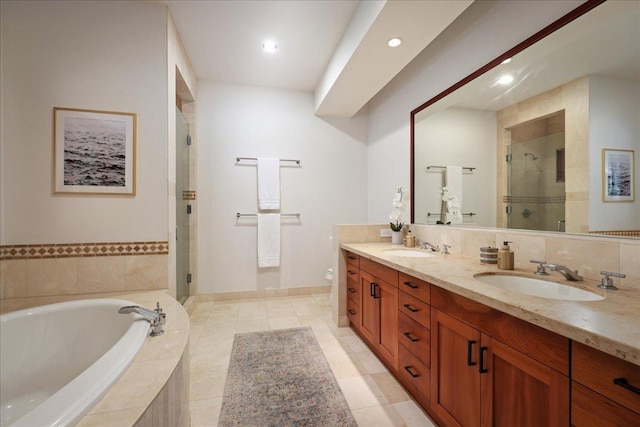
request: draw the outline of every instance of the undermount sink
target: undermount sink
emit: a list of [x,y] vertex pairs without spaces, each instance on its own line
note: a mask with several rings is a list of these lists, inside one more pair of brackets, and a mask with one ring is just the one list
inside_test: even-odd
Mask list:
[[403,257],[416,258],[427,258],[434,257],[434,254],[417,250],[401,249],[388,249],[383,251],[387,255]]
[[513,275],[501,274],[488,274],[484,273],[474,275],[474,277],[484,283],[501,289],[526,295],[558,300],[579,301],[595,301],[602,300],[605,298],[598,294],[580,289],[576,287],[564,285],[559,283],[532,278]]

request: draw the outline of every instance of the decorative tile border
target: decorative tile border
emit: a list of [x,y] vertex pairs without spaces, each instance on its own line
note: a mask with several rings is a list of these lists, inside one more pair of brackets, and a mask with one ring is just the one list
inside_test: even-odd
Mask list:
[[0,260],[36,259],[53,258],[85,257],[108,256],[154,255],[164,255],[168,254],[169,248],[168,241],[151,241],[149,242],[122,242],[98,243],[43,244],[17,245],[4,245],[0,246]]
[[589,231],[589,234],[593,234],[613,236],[630,237],[640,237],[640,230],[612,230],[608,231]]
[[564,196],[554,197],[530,197],[508,196],[503,196],[503,202],[506,203],[563,203],[567,200]]

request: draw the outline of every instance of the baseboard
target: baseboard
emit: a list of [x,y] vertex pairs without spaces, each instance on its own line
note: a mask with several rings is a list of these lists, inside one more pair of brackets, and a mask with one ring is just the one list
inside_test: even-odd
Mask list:
[[203,302],[240,300],[257,299],[281,297],[296,296],[302,296],[318,294],[329,294],[331,289],[331,285],[324,285],[322,286],[303,287],[295,288],[269,289],[257,291],[245,291],[229,292],[215,293],[199,294],[197,300],[199,302]]

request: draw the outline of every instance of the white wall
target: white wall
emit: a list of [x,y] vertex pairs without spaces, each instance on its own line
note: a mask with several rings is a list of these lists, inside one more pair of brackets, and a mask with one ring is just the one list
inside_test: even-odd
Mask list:
[[[589,230],[640,230],[640,175],[639,171],[640,159],[640,103],[640,85],[636,82],[627,81],[599,76],[589,76],[589,153],[590,169]],[[635,202],[602,202],[602,148],[635,150]]]
[[414,223],[425,224],[435,224],[439,216],[426,216],[427,212],[441,212],[441,190],[444,183],[445,169],[426,169],[429,165],[472,167],[477,168],[471,173],[463,170],[462,183],[463,189],[454,189],[454,193],[462,202],[462,213],[475,212],[476,216],[463,216],[463,223],[492,227],[496,227],[496,183],[497,121],[495,112],[457,108],[449,108],[416,122],[415,127],[415,199],[416,209]]
[[386,222],[389,214],[392,194],[398,185],[409,187],[410,179],[409,160],[410,132],[410,112],[428,100],[581,4],[584,1],[558,1],[550,2],[530,1],[476,1],[449,27],[393,80],[369,103],[368,182],[368,223]]
[[[332,124],[314,115],[314,101],[312,93],[199,81],[198,86],[198,127],[199,143],[198,162],[199,294],[329,285],[325,278],[326,269],[332,265],[330,237],[333,223],[364,223],[366,219],[366,116],[357,116],[352,119],[332,119]],[[281,264],[279,269],[258,269],[256,257],[256,218],[236,220],[235,213],[257,213],[256,169],[255,162],[236,163],[236,157],[272,157],[301,160],[301,167],[281,167],[281,213],[301,213],[300,221],[283,218]]]
[[[2,131],[2,190],[0,244],[141,241],[167,240],[167,135],[166,6],[150,2],[2,1],[2,80],[1,85]],[[52,195],[52,119],[54,106],[132,112],[138,114],[137,165],[137,193],[135,197]]]

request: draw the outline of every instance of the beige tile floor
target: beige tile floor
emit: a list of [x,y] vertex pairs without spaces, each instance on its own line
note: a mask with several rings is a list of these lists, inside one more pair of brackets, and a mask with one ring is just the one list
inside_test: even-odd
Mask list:
[[198,303],[191,314],[191,387],[190,391],[191,427],[217,426],[234,334],[238,333],[306,326],[311,326],[359,426],[383,427],[387,426],[430,427],[436,426],[422,411],[386,369],[356,335],[348,328],[337,328],[332,321],[328,294],[232,301]]

